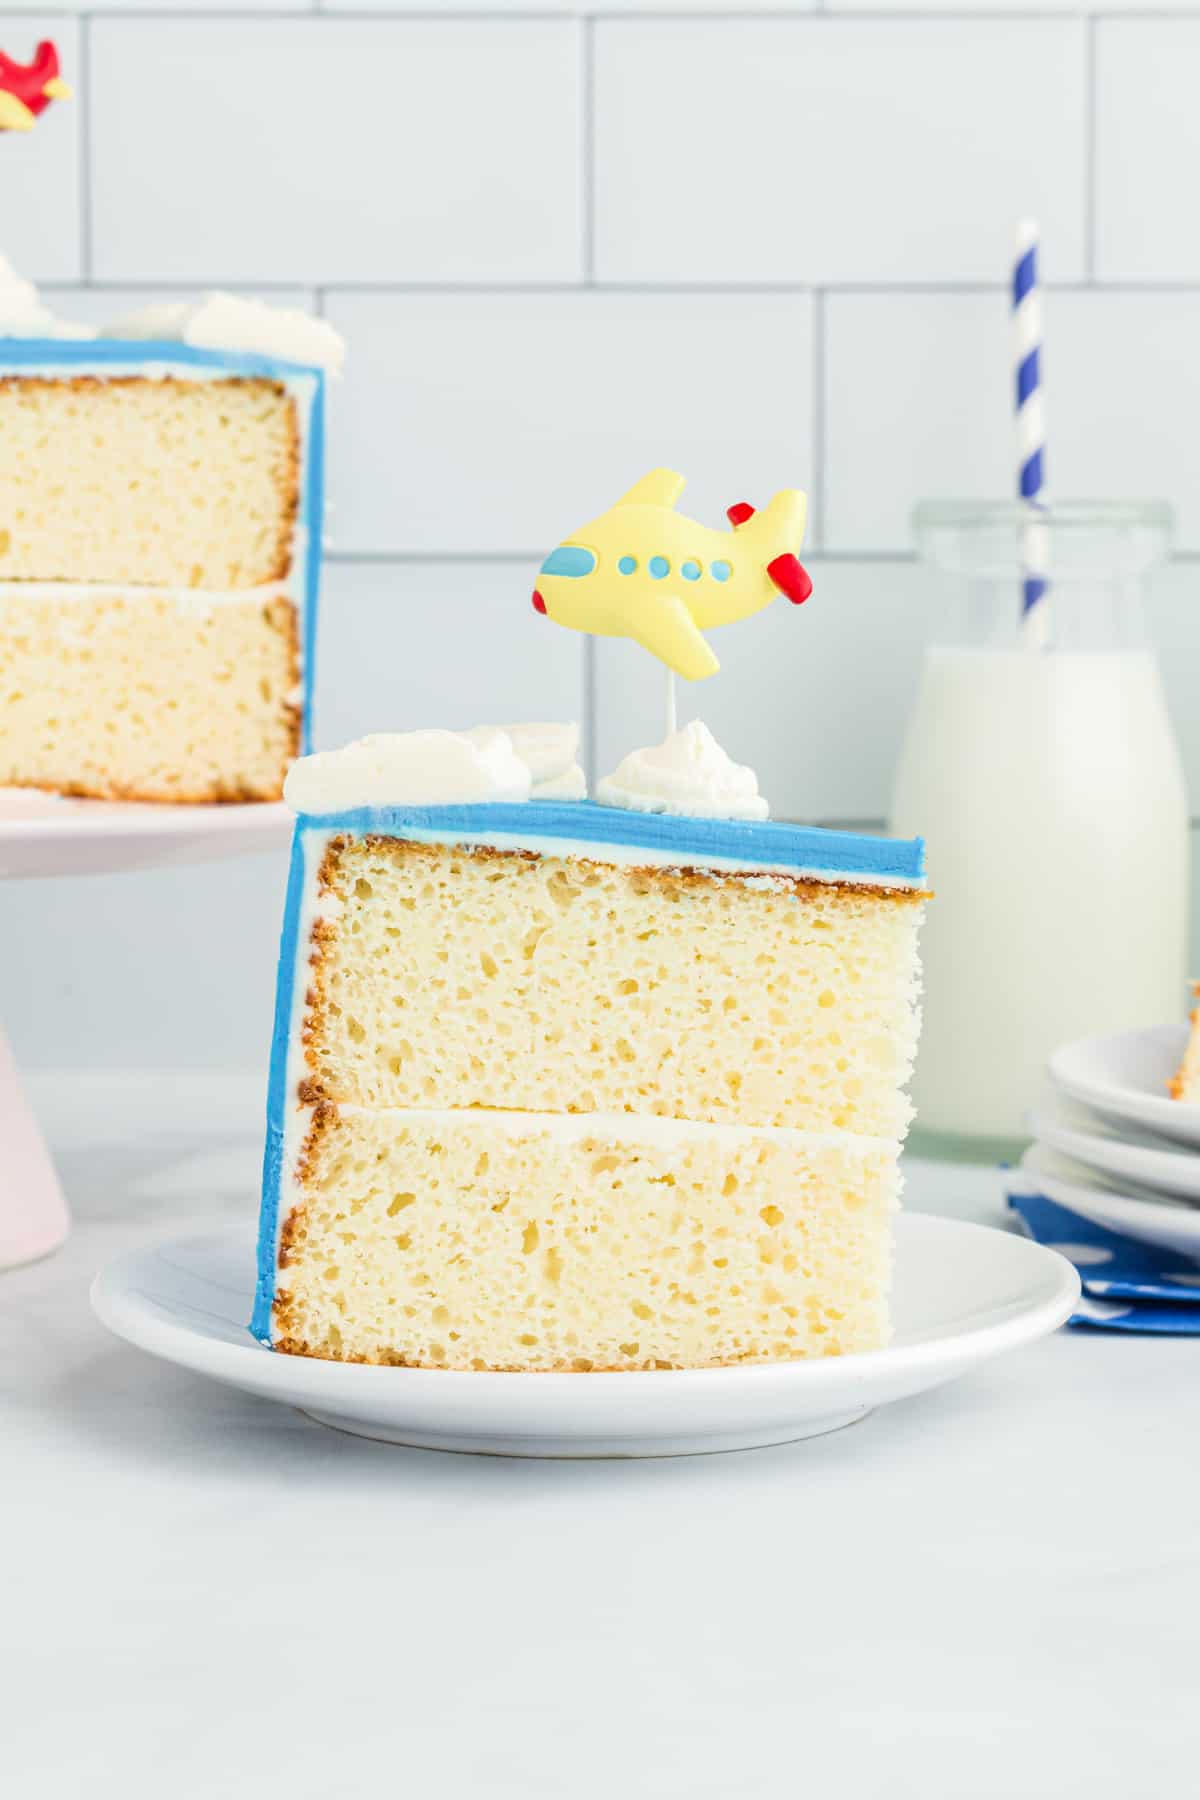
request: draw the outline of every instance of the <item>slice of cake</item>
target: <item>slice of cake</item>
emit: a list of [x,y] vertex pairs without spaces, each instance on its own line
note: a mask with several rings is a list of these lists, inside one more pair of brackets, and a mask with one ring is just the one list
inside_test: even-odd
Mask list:
[[[0,783],[110,799],[189,802],[279,799],[289,762],[306,746],[321,539],[323,369],[315,363],[338,361],[321,321],[219,296],[199,306],[160,308],[122,328],[120,340],[52,336],[31,289],[0,269]],[[314,366],[264,353],[274,316],[282,351],[307,353]]]
[[[1189,1018],[1190,1033],[1183,1059],[1177,1072],[1168,1084],[1168,1091],[1173,1099],[1193,1104],[1200,1104],[1200,1006],[1190,1011]],[[1192,984],[1193,998],[1200,999],[1200,981]]]
[[531,800],[532,777],[518,730],[383,737],[296,764],[287,797],[298,813],[280,964],[253,1332],[280,1351],[326,1358],[466,1370],[643,1370],[783,1359],[874,1349],[886,1340],[892,1214],[909,1107],[903,1091],[916,1045],[922,846],[740,818],[655,816],[652,788],[660,774],[678,802],[687,758],[700,767],[702,791],[753,813],[757,798],[707,734],[612,778],[637,807]]

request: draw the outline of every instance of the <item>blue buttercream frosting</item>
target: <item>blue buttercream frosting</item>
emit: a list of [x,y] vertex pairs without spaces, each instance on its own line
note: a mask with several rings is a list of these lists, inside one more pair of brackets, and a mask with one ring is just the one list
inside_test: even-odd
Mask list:
[[704,865],[705,859],[766,865],[799,872],[867,880],[917,882],[924,874],[923,840],[898,840],[769,821],[729,820],[645,813],[588,802],[536,802],[414,807],[359,808],[328,814],[299,816],[298,830],[323,829],[397,836],[415,833],[471,840],[497,836],[632,848]]
[[302,663],[302,703],[301,748],[306,754],[311,746],[311,714],[322,541],[324,438],[324,371],[320,368],[252,352],[201,348],[173,341],[112,339],[6,338],[0,335],[0,373],[6,368],[52,370],[59,367],[83,373],[91,369],[110,376],[123,369],[142,374],[149,369],[204,369],[229,375],[280,381],[292,388],[308,388],[307,432],[304,437],[303,478],[295,546],[295,590],[300,616]]

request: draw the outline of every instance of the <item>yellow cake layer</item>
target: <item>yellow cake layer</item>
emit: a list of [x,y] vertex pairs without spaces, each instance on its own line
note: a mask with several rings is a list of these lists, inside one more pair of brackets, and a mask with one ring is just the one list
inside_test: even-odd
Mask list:
[[275,1347],[295,1354],[451,1369],[577,1370],[704,1366],[831,1355],[876,1348],[886,1340],[891,1216],[898,1185],[896,1146],[838,1134],[753,1131],[606,1117],[550,1120],[534,1115],[360,1111],[318,1106],[282,1197],[283,1230],[274,1320]]
[[387,1107],[480,1106],[544,1112],[605,1111],[902,1137],[910,1113],[904,1093],[916,1042],[918,895],[799,881],[762,882],[691,872],[640,869],[516,853],[483,853],[383,839],[339,838],[325,852],[304,1027],[307,1098]]
[[299,434],[295,403],[281,383],[255,377],[191,382],[174,378],[48,378],[11,375],[0,379],[0,579],[132,583],[218,590],[251,588],[287,577],[298,497]]
[[134,589],[93,595],[66,590],[56,599],[16,584],[0,590],[0,785],[30,786],[107,799],[189,802],[279,799],[286,768],[298,751],[300,675],[295,607],[278,592],[208,602],[205,597]]

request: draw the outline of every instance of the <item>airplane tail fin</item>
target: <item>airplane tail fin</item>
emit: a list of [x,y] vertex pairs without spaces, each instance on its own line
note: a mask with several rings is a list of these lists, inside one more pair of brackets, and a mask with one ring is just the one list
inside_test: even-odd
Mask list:
[[764,550],[775,549],[776,553],[767,563],[767,573],[777,589],[795,604],[802,604],[812,592],[812,581],[791,549],[777,549],[779,545],[793,545],[798,549],[802,540],[806,520],[807,496],[799,490],[784,490],[774,496],[766,509],[759,513],[748,503],[740,502],[727,509],[727,516],[736,532],[747,526],[746,536],[754,535],[762,539]]
[[751,528],[780,551],[798,552],[803,541],[807,512],[807,494],[800,490],[784,490],[775,494],[767,506],[756,514]]

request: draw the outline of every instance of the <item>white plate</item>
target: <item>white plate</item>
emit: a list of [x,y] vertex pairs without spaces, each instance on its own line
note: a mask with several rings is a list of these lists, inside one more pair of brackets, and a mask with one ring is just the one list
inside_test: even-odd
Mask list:
[[1200,1105],[1176,1101],[1167,1094],[1167,1084],[1180,1065],[1188,1037],[1188,1027],[1182,1023],[1141,1028],[1106,1036],[1087,1038],[1061,1047],[1051,1056],[1050,1075],[1060,1090],[1108,1118],[1130,1122],[1179,1142],[1200,1147]]
[[1132,1182],[1156,1192],[1192,1202],[1200,1201],[1200,1155],[1189,1149],[1177,1149],[1142,1139],[1138,1134],[1121,1136],[1116,1130],[1101,1123],[1072,1123],[1043,1110],[1032,1113],[1029,1124],[1037,1141],[1118,1182]]
[[899,1219],[894,1342],[884,1351],[793,1363],[679,1372],[493,1374],[364,1366],[275,1354],[250,1340],[246,1328],[253,1288],[253,1252],[248,1232],[228,1229],[127,1254],[105,1268],[92,1286],[92,1305],[107,1327],[142,1349],[239,1388],[299,1408],[318,1421],[355,1434],[426,1448],[524,1456],[582,1457],[668,1455],[748,1448],[818,1435],[857,1421],[874,1407],[947,1382],[985,1359],[1049,1333],[1070,1316],[1080,1293],[1079,1276],[1065,1259],[1015,1234],[916,1213]]
[[150,805],[73,799],[31,790],[0,787],[0,877],[35,877],[116,872],[131,869],[201,862],[277,848],[287,844],[294,820],[283,802],[221,805]]
[[1085,1172],[1060,1162],[1051,1150],[1035,1145],[1022,1157],[1021,1166],[1045,1197],[1101,1226],[1157,1248],[1172,1250],[1190,1258],[1200,1258],[1200,1213],[1189,1206],[1116,1191],[1090,1182]]

